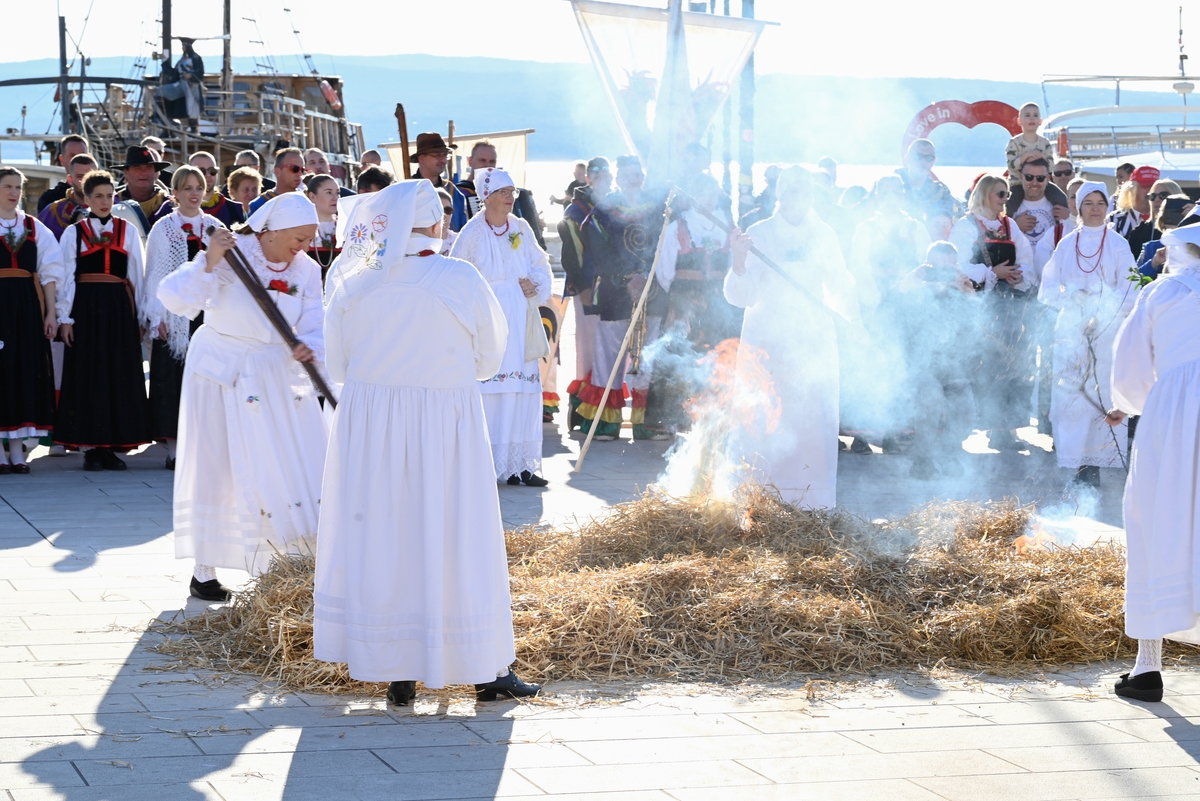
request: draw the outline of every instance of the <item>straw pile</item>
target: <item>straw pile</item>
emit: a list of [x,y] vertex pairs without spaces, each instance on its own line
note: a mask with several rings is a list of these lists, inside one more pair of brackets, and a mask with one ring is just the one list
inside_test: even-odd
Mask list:
[[[1037,664],[1063,664],[1132,656],[1135,644],[1123,637],[1123,552],[1119,547],[1057,548],[1018,555],[1012,543],[1027,530],[1032,510],[1011,502],[931,504],[896,520],[869,523],[848,515],[799,510],[781,502],[772,489],[746,488],[735,503],[664,497],[650,493],[576,529],[521,528],[507,533],[519,673],[526,679],[670,678],[695,680],[794,679],[799,674],[840,674],[943,665],[1004,670]],[[312,660],[312,558],[281,558],[226,609],[170,625],[159,651],[177,657],[181,666],[253,673],[295,690],[379,691],[349,679],[345,667]]]

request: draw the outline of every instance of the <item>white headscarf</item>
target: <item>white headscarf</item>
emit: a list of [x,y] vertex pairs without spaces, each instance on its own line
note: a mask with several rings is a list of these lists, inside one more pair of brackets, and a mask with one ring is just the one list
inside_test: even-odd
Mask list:
[[814,180],[811,172],[803,167],[797,166],[793,166],[785,169],[780,173],[776,183],[776,198],[781,197],[787,193],[790,189],[797,185],[806,186],[812,186]]
[[1168,251],[1168,273],[1175,273],[1200,268],[1200,257],[1188,251],[1187,244],[1200,247],[1200,225],[1190,225],[1169,230],[1163,233],[1161,240]]
[[250,228],[259,233],[268,230],[277,231],[290,228],[318,224],[319,220],[314,204],[301,192],[289,192],[277,196],[266,202],[253,213],[247,221]]
[[1084,199],[1090,194],[1097,191],[1103,195],[1106,206],[1109,201],[1109,194],[1107,188],[1103,183],[1095,181],[1085,181],[1078,189],[1075,196],[1077,210],[1081,206]]
[[476,170],[473,177],[476,192],[481,202],[485,200],[490,194],[500,189],[508,187],[516,187],[511,177],[506,171],[495,168],[486,168],[481,170]]
[[430,196],[437,205],[435,222],[443,216],[442,207],[436,191],[427,179],[396,182],[378,192],[358,196],[353,204],[346,204],[346,213],[339,215],[339,240],[342,244],[342,253],[328,275],[326,285],[326,307],[337,297],[346,298],[363,296],[386,277],[391,267],[405,258],[406,245],[414,228],[432,224],[424,221],[430,216]]

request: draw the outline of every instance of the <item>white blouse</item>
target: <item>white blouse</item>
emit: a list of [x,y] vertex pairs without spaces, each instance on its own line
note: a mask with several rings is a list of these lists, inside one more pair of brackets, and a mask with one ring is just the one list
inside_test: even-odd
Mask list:
[[[77,255],[79,225],[88,225],[94,239],[105,233],[112,233],[114,229],[114,218],[110,217],[108,221],[101,224],[98,218],[89,218],[76,225],[69,226],[64,232],[60,240],[65,276],[56,296],[56,310],[60,324],[73,324],[74,320],[70,316],[75,296],[76,286],[75,278]],[[135,225],[127,222],[124,228],[124,240],[121,245],[128,255],[127,278],[131,283],[135,298],[142,297],[141,287],[144,279],[144,250],[140,234]]]

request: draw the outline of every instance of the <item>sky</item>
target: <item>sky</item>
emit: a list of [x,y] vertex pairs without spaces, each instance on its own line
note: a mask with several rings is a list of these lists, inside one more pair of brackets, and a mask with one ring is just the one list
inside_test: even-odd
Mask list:
[[[873,0],[830,3],[816,0],[756,0],[757,18],[781,23],[766,30],[756,52],[757,72],[864,77],[954,77],[1036,82],[1045,74],[1178,74],[1178,0],[1090,0],[1026,7],[1034,23],[1023,25],[1021,15],[1002,4],[967,0]],[[387,3],[376,0],[233,0],[233,50],[240,55],[273,54],[281,71],[303,71],[296,53],[329,54],[317,60],[319,70],[336,72],[336,56],[409,54],[476,55],[553,62],[584,62],[588,59],[568,0],[442,0],[440,18],[414,0]],[[5,14],[9,29],[28,33],[6,37],[0,63],[57,57],[57,14],[67,16],[72,57],[76,41],[87,56],[145,56],[159,47],[161,0],[60,0],[56,2],[11,2]],[[221,34],[221,3],[211,0],[173,5],[173,27],[176,35],[213,36]],[[1184,18],[1185,40],[1195,55],[1195,72],[1200,75],[1200,3],[1187,0],[1193,11]],[[221,43],[213,41],[196,45],[203,58],[220,55]],[[733,13],[740,14],[741,0],[729,0]],[[665,0],[643,0],[638,4],[665,6]],[[419,16],[403,12],[419,6]]]

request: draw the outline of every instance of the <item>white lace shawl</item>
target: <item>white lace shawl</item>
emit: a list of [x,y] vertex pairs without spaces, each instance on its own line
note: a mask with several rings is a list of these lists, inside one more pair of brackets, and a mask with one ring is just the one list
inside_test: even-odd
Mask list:
[[[158,288],[164,278],[188,262],[187,237],[181,226],[189,219],[176,210],[155,223],[147,239],[146,250],[146,280],[144,284],[144,297],[139,305],[142,320],[153,337],[159,324],[165,322],[167,326],[167,344],[173,356],[181,360],[185,357],[190,338],[190,319],[168,312],[157,296]],[[218,219],[202,212],[198,219],[202,244],[208,245],[208,227],[225,227]]]

